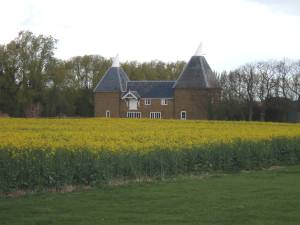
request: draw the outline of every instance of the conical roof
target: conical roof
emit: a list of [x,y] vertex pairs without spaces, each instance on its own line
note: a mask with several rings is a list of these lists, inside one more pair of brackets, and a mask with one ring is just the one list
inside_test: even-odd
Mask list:
[[102,78],[99,82],[94,90],[94,92],[105,92],[116,91],[125,92],[126,90],[126,86],[129,79],[127,75],[124,70],[120,67],[119,62],[118,55],[114,58],[112,66],[108,69]]
[[218,84],[217,79],[215,75],[212,71],[204,56],[200,53],[202,50],[202,45],[200,45],[196,52],[194,56],[191,57],[191,58],[183,70],[173,87],[176,88],[214,88],[218,87]]

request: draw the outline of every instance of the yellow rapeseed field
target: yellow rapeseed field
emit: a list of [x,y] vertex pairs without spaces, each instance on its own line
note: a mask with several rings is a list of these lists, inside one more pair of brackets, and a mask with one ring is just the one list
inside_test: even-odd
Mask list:
[[161,177],[211,171],[234,171],[267,168],[274,165],[294,165],[300,163],[300,125],[296,124],[247,122],[201,121],[186,121],[170,120],[128,119],[81,118],[75,119],[31,119],[1,118],[0,123],[0,193],[21,189],[29,189],[60,188],[66,185],[93,185],[102,184],[114,179],[139,179],[143,177]]
[[274,137],[300,137],[300,126],[296,124],[274,123],[246,122],[203,121],[152,120],[114,119],[101,119],[97,118],[81,119],[30,119],[2,118],[0,121],[0,148],[5,149],[66,149],[70,150],[87,149],[94,151],[101,151],[101,149],[116,151],[124,150],[137,151],[147,151],[158,148],[167,149],[188,149],[193,147],[210,143],[228,143],[237,139],[248,140],[263,140],[270,139]]

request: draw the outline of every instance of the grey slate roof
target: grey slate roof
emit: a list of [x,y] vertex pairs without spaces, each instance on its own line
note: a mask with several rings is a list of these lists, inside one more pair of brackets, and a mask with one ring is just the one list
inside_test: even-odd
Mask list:
[[217,79],[216,79],[215,75],[212,71],[204,56],[193,56],[185,67],[177,80],[173,87],[176,88],[214,88],[218,87]]
[[110,67],[106,72],[95,88],[94,91],[95,92],[99,92],[116,91],[120,91],[122,92],[126,91],[126,85],[129,80],[128,76],[127,75],[124,70],[120,67]]
[[176,81],[130,81],[127,75],[124,70],[120,67],[112,67],[108,69],[102,78],[99,82],[93,92],[107,92],[116,91],[124,93],[130,91],[136,96],[143,98],[174,98],[174,88],[218,88],[218,83],[214,73],[213,73],[204,56],[193,56],[187,64],[183,70],[179,77]]
[[172,88],[175,82],[176,81],[128,81],[127,86],[127,90],[139,92],[137,93],[143,98],[173,98],[173,88]]

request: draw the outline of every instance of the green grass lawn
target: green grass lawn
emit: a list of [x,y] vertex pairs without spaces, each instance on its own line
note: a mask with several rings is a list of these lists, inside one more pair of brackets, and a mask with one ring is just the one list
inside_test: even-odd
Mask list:
[[123,186],[100,188],[84,192],[37,194],[14,198],[0,198],[0,225],[32,224],[85,225],[140,224],[146,224],[150,225],[165,224],[173,225],[180,224],[185,225],[189,224],[206,225],[219,224],[228,225],[300,225],[300,165],[273,170],[243,172],[236,174],[214,175],[206,177],[183,177],[150,183],[139,184],[135,183]]

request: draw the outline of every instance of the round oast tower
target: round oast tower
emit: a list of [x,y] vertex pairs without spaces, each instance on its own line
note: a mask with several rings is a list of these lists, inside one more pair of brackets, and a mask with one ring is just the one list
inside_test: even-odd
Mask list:
[[175,101],[174,108],[174,117],[177,119],[209,119],[211,116],[211,109],[219,101],[220,95],[220,88],[218,84],[217,79],[215,75],[212,71],[204,56],[202,52],[202,46],[201,43],[195,54],[191,58],[183,70],[173,87],[174,89],[174,97]]
[[129,79],[127,75],[120,65],[118,55],[114,59],[112,65],[106,72],[95,88],[94,90],[95,116],[98,117],[120,117],[120,102],[121,96],[126,90],[126,86]]

